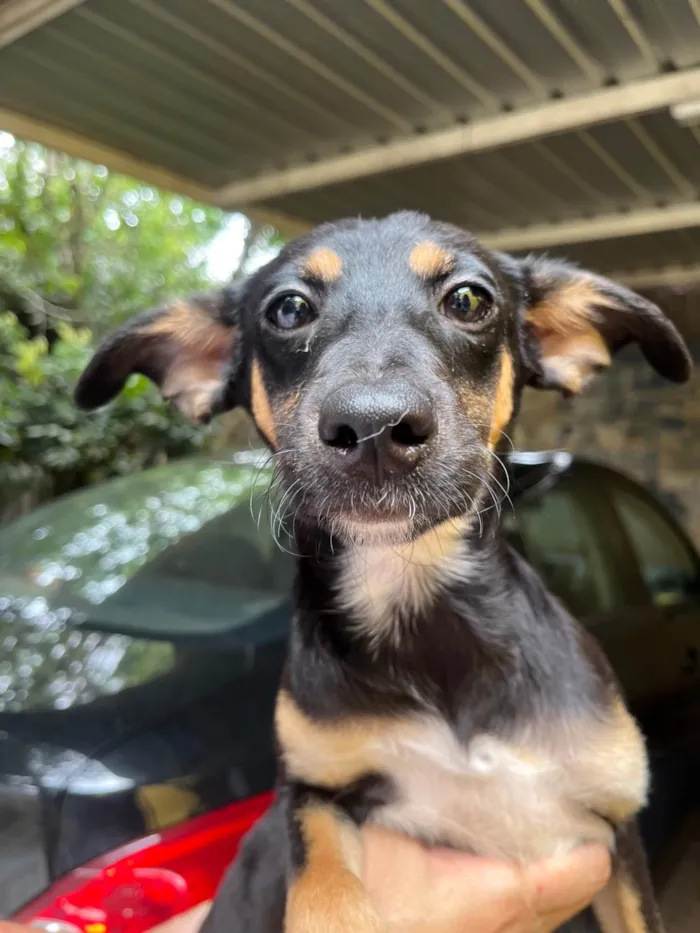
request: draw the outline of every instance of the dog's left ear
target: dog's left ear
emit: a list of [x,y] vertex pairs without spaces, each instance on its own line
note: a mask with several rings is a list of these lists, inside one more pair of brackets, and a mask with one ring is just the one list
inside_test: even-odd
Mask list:
[[556,388],[567,394],[575,394],[584,389],[597,373],[611,364],[613,355],[627,344],[636,342],[650,365],[662,376],[676,382],[686,382],[692,370],[692,360],[685,343],[676,328],[656,305],[632,291],[606,278],[581,270],[566,262],[539,257],[528,257],[521,266],[526,294],[524,318],[530,353],[535,358],[528,361],[530,370],[529,384],[542,388]]
[[75,400],[79,407],[90,410],[106,404],[119,393],[132,373],[141,373],[157,384],[165,398],[191,421],[205,423],[215,414],[233,407],[233,385],[241,354],[238,317],[239,293],[236,288],[226,288],[215,294],[194,296],[136,316],[104,341],[82,374],[75,389]]

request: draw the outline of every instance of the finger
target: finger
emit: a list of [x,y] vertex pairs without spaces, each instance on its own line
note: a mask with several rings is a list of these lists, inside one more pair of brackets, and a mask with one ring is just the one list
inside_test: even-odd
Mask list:
[[597,844],[582,846],[565,855],[556,857],[524,868],[523,873],[524,892],[535,913],[541,915],[583,909],[604,886],[609,881],[611,870],[611,856],[606,847]]
[[363,878],[371,900],[389,930],[404,933],[420,933],[439,930],[443,933],[462,933],[466,921],[470,928],[487,931],[501,929],[510,918],[517,917],[521,902],[521,874],[515,866],[449,850],[431,849],[405,837],[379,830],[363,832],[365,859]]

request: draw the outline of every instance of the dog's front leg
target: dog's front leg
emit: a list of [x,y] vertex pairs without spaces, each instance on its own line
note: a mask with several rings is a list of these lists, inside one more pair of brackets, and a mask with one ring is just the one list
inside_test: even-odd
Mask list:
[[628,823],[617,828],[613,875],[608,885],[594,900],[594,910],[603,933],[664,933],[664,926],[657,907],[643,847],[634,823]]
[[382,933],[382,924],[370,902],[361,880],[362,852],[359,829],[339,808],[307,788],[292,786],[290,816],[292,875],[289,882],[285,919],[285,933]]

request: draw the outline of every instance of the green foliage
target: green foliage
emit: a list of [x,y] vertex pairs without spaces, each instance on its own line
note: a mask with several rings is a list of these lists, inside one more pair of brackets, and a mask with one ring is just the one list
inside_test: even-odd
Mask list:
[[14,141],[2,133],[0,153],[0,522],[47,497],[199,449],[207,434],[166,409],[153,388],[143,379],[134,379],[109,411],[87,415],[76,410],[71,391],[96,341],[129,316],[173,297],[212,287],[205,268],[205,249],[229,221],[220,210],[160,190],[37,145]]
[[164,406],[154,389],[142,379],[134,379],[108,411],[87,415],[75,410],[71,391],[96,341],[128,317],[176,297],[211,287],[206,268],[207,249],[217,236],[222,269],[226,268],[232,225],[242,238],[241,271],[268,260],[282,243],[273,228],[260,227],[184,197],[170,194],[80,160],[0,134],[0,522],[16,516],[46,497],[199,450],[208,433],[190,426]]
[[91,352],[91,333],[60,322],[57,328],[58,338],[50,353],[47,340],[41,336],[29,339],[13,313],[0,313],[0,506],[9,502],[25,489],[39,489],[48,494],[63,492],[115,475],[125,474],[168,458],[191,453],[201,447],[207,431],[192,426],[168,410],[152,386],[143,378],[134,378],[108,411],[87,414],[77,410],[72,399],[73,387]]
[[29,290],[70,312],[67,316],[102,333],[145,306],[156,305],[169,298],[208,286],[203,249],[223,227],[227,218],[219,209],[199,204],[190,199],[166,193],[123,176],[35,145],[18,142],[0,154],[0,279],[23,291]]

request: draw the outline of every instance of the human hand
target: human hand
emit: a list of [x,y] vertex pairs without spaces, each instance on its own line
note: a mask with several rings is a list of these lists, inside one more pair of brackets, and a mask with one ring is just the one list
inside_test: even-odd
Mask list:
[[585,845],[566,855],[522,867],[443,849],[431,849],[405,837],[378,828],[368,827],[363,831],[364,853],[363,881],[373,903],[389,933],[550,933],[583,910],[608,881],[611,868],[610,854],[603,845]]

